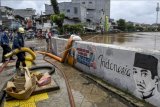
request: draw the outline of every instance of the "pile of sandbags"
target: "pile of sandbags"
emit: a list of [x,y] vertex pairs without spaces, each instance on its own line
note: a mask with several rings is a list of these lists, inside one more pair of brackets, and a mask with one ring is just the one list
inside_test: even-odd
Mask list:
[[51,77],[48,73],[44,73],[44,74],[39,72],[35,72],[31,73],[29,72],[28,68],[24,67],[26,68],[23,68],[24,73],[25,71],[24,76],[20,76],[16,75],[14,76],[12,81],[8,81],[7,85],[5,89],[6,93],[12,97],[16,98],[17,99],[28,99],[32,93],[36,88],[36,86],[40,87],[46,85],[47,85],[51,83]]
[[28,67],[27,69],[26,67],[22,69],[25,71],[25,75],[24,76],[20,76],[16,75],[14,76],[12,81],[8,81],[7,85],[5,89],[5,90],[7,93],[8,94],[13,97],[17,99],[28,99],[34,90],[35,90],[36,86],[36,76],[33,75],[32,77],[28,69]]

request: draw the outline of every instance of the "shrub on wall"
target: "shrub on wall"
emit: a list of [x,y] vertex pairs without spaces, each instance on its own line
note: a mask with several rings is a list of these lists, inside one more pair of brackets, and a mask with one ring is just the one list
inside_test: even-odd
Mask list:
[[58,24],[58,29],[61,35],[63,32],[63,28],[62,30],[63,26],[63,23],[65,16],[62,12],[61,14],[54,14],[50,16],[52,17],[50,17],[52,24],[54,22],[57,26]]
[[68,33],[71,34],[82,34],[84,31],[83,25],[81,24],[69,25],[68,24],[64,25],[63,29],[64,27],[64,32],[68,34]]

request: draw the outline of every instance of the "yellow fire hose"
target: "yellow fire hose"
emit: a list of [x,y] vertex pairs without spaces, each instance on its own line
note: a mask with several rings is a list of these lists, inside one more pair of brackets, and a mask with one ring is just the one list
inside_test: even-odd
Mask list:
[[19,53],[20,52],[26,52],[30,54],[32,56],[27,56],[26,55],[25,60],[28,61],[34,62],[32,61],[36,59],[36,55],[31,49],[24,47],[20,49],[16,49],[5,55],[6,58],[8,58]]

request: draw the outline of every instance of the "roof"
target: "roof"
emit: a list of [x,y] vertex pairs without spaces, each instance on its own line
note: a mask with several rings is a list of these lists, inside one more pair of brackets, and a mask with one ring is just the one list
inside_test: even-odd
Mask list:
[[13,8],[6,6],[0,6],[5,8],[7,9],[12,10],[13,10]]

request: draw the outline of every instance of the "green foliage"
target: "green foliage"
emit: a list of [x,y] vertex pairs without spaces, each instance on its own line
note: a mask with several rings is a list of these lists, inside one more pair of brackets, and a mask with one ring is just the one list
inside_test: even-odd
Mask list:
[[57,0],[50,0],[51,3],[55,14],[60,14],[60,13],[58,5]]
[[136,31],[144,31],[144,28],[142,26],[136,25],[135,27]]
[[126,23],[124,19],[120,19],[117,21],[118,27],[118,29],[122,30],[120,31],[125,31],[126,29]]
[[160,24],[157,29],[157,31],[160,31]]
[[55,14],[50,16],[52,17],[50,17],[52,22],[56,23],[58,26],[58,23],[62,22],[63,23],[65,16],[62,12],[61,14]]
[[73,34],[74,32],[76,34],[81,33],[82,34],[84,32],[83,25],[81,24],[69,25],[68,24],[64,25],[63,29],[64,27],[64,32]]
[[127,23],[126,26],[127,31],[130,32],[134,32],[135,30],[135,26],[131,23]]
[[58,27],[58,29],[61,35],[63,32],[63,24],[65,16],[62,12],[61,14],[57,14],[51,15],[50,20],[51,18],[51,23],[55,23]]
[[58,26],[58,29],[61,35],[63,32],[63,23],[65,16],[62,12],[61,14],[58,6],[57,0],[50,0],[51,3],[53,7],[53,10],[55,14],[53,15],[51,15],[50,20],[51,18],[51,23],[55,22],[54,23]]

